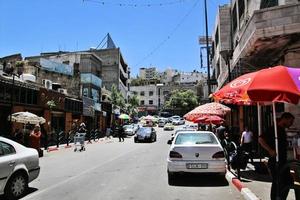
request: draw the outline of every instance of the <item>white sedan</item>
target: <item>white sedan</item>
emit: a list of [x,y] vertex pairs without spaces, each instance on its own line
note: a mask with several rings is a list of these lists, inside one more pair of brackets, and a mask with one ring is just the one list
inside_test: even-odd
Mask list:
[[39,163],[39,158],[37,150],[30,148],[24,146],[11,140],[7,139],[3,137],[0,137],[0,195],[4,194],[9,199],[17,199],[25,195],[27,191],[28,187],[28,183],[37,178],[39,174],[40,170]]
[[223,149],[220,143],[217,138],[212,132],[204,131],[180,131],[175,137],[173,141],[169,140],[167,144],[171,144],[169,155],[167,161],[168,175],[169,181],[174,179],[174,175],[178,173],[215,173],[220,174],[224,176],[226,172],[226,163]]

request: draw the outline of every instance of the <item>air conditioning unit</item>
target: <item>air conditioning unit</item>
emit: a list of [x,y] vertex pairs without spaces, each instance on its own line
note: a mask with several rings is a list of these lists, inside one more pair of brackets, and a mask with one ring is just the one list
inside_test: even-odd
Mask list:
[[52,89],[52,81],[47,79],[43,79],[42,82],[45,88],[48,89]]
[[67,95],[67,90],[68,89],[58,88],[58,92],[59,92],[63,94]]

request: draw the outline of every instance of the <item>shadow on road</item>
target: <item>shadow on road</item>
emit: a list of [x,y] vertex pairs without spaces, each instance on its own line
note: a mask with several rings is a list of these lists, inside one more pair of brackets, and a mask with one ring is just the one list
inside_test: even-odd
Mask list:
[[[33,193],[39,189],[35,188],[29,187],[26,194],[21,198],[25,197],[30,194]],[[0,195],[0,199],[3,200],[7,200],[7,197],[6,199],[4,195]]]
[[229,184],[227,180],[226,180],[224,176],[215,175],[203,174],[205,175],[197,174],[179,174],[175,176],[174,179],[168,180],[169,185],[174,186],[196,187],[215,187],[228,186]]

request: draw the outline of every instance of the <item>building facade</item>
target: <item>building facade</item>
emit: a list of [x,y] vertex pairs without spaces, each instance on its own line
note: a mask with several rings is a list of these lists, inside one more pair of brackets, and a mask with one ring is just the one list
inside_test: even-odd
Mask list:
[[[218,84],[214,89],[218,89],[231,80],[243,74],[278,65],[283,65],[293,67],[300,67],[300,2],[297,0],[233,0],[230,5],[221,6],[217,16],[214,31],[212,36],[213,42],[213,74],[217,80]],[[252,126],[257,130],[256,119],[249,117],[257,115],[255,107],[233,106],[235,115],[232,115],[232,125],[241,131],[245,125]],[[291,111],[299,119],[300,114],[299,106],[284,104],[286,105],[279,105],[278,111]],[[299,130],[300,126],[299,120],[295,120],[295,125]],[[265,121],[266,126],[271,122]]]

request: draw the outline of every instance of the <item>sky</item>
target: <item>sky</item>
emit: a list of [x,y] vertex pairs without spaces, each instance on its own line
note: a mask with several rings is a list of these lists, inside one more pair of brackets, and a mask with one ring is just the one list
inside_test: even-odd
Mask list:
[[[169,67],[181,71],[190,72],[194,70],[201,71],[207,71],[200,68],[200,46],[198,42],[198,36],[205,36],[204,0],[0,0],[0,57],[17,53],[21,53],[23,57],[38,55],[42,52],[65,51],[76,51],[87,50],[92,47],[96,47],[109,32],[116,46],[120,48],[124,58],[131,69],[132,76],[136,76],[140,67],[156,67],[160,72]],[[207,0],[209,35],[211,35],[215,22],[218,6],[226,4],[230,0]]]

